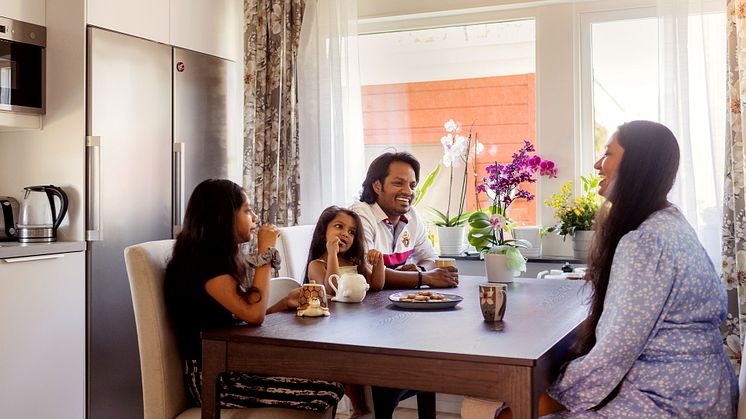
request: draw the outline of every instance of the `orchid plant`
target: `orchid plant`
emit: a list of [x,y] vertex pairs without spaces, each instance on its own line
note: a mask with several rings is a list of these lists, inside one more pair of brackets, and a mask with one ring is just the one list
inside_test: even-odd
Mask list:
[[512,157],[512,161],[507,164],[494,163],[485,168],[487,174],[481,183],[477,185],[477,193],[486,193],[491,201],[490,206],[484,210],[473,213],[468,220],[471,230],[468,236],[469,243],[475,247],[480,253],[488,253],[505,254],[507,258],[507,266],[510,270],[520,272],[525,270],[525,260],[517,248],[529,246],[527,242],[506,237],[505,233],[512,229],[512,223],[507,214],[508,209],[512,203],[519,199],[530,201],[534,199],[534,195],[520,186],[524,184],[537,182],[537,176],[557,177],[557,169],[554,162],[546,160],[535,154],[535,147],[528,141],[524,141],[524,145]]
[[[478,140],[474,140],[472,149],[472,137],[473,123],[466,138],[460,134],[462,125],[450,118],[444,125],[446,133],[440,140],[444,151],[442,160],[428,176],[423,183],[427,188],[431,185],[440,170],[441,166],[449,168],[449,178],[448,203],[445,212],[430,208],[437,218],[435,225],[441,227],[464,226],[468,220],[468,214],[464,213],[467,189],[466,184],[468,177],[468,165],[471,154],[475,157],[482,152],[484,148]],[[455,216],[451,217],[452,196],[454,179],[454,168],[462,163],[464,164],[464,173],[459,194],[458,212]]]

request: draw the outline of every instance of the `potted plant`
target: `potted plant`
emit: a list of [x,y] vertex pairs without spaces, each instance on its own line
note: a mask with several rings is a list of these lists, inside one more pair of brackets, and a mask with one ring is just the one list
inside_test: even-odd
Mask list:
[[[437,227],[441,254],[460,254],[465,245],[465,228],[469,214],[464,212],[467,188],[466,182],[468,177],[468,164],[472,152],[475,158],[484,148],[478,141],[474,141],[472,150],[472,137],[473,123],[467,137],[460,135],[461,127],[459,123],[450,118],[444,125],[447,134],[440,139],[444,150],[443,159],[427,177],[423,184],[423,189],[429,187],[440,170],[441,165],[449,169],[448,203],[444,212],[431,207],[432,213],[436,219],[434,223]],[[464,171],[457,202],[457,211],[454,215],[451,210],[454,178],[454,168],[463,163]]]
[[477,187],[477,193],[486,193],[491,202],[488,208],[473,213],[469,218],[470,231],[468,235],[469,243],[484,256],[488,282],[511,282],[514,275],[526,270],[525,260],[519,251],[519,247],[528,247],[525,241],[506,237],[506,233],[513,227],[507,213],[510,206],[516,199],[534,200],[534,195],[520,186],[524,184],[536,182],[538,175],[556,178],[557,170],[553,161],[545,160],[534,153],[536,148],[528,141],[524,141],[523,147],[513,154],[513,160],[507,164],[496,163],[486,167],[487,175]]
[[574,198],[572,180],[561,187],[560,192],[551,195],[549,199],[545,200],[545,204],[553,209],[555,218],[558,220],[557,224],[549,228],[549,232],[556,232],[565,239],[569,234],[573,239],[573,249],[574,257],[582,261],[586,261],[593,235],[595,216],[603,200],[598,193],[600,178],[592,174],[588,176],[581,176],[583,190],[580,197]]

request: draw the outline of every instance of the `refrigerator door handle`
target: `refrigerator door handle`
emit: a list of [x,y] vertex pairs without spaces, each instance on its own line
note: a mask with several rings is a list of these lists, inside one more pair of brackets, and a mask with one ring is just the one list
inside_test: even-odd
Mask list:
[[101,136],[86,136],[86,149],[87,169],[88,189],[87,193],[86,240],[91,241],[98,241],[103,240],[102,234],[101,217]]
[[185,175],[185,151],[186,145],[182,142],[174,142],[173,147],[173,168],[174,172],[173,181],[173,192],[174,196],[173,203],[173,237],[177,236],[181,230],[185,204],[185,187],[184,183]]

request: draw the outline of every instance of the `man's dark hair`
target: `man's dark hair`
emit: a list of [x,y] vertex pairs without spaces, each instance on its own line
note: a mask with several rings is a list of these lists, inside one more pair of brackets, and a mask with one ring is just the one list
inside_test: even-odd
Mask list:
[[416,158],[411,154],[407,152],[387,152],[377,157],[370,165],[367,172],[366,178],[363,183],[363,190],[360,197],[360,201],[370,204],[377,202],[377,194],[372,186],[376,181],[380,181],[382,185],[389,172],[389,168],[392,162],[399,161],[409,164],[414,169],[416,180],[419,183],[420,165]]

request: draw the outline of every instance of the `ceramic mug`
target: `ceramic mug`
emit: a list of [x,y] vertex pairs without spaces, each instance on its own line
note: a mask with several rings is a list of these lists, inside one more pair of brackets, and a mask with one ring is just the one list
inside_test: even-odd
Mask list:
[[495,322],[502,321],[506,307],[507,297],[506,290],[508,285],[497,283],[487,283],[483,284],[479,284],[479,294],[481,311],[486,322]]
[[308,308],[311,300],[315,298],[319,300],[320,306],[324,309],[328,309],[328,304],[327,300],[324,286],[321,284],[312,283],[303,284],[302,292],[299,298],[299,303],[298,310],[304,310]]
[[435,259],[435,267],[438,268],[442,268],[451,266],[455,267],[456,263],[454,262],[456,262],[454,258],[437,258],[439,259]]

